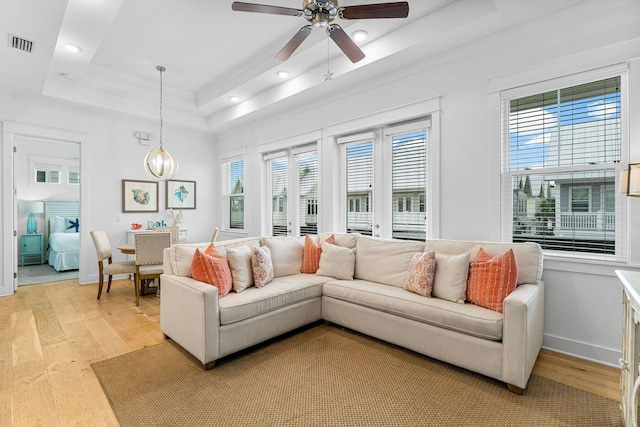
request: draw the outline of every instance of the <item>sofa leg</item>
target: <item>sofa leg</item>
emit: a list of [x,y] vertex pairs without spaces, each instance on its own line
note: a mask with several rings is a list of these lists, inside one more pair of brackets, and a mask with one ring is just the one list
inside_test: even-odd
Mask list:
[[209,362],[204,365],[205,366],[205,370],[209,370],[215,367],[216,362],[215,360],[210,362]]
[[513,393],[518,395],[522,395],[523,391],[523,389],[519,387],[515,386],[511,384],[507,384],[507,387],[509,391]]

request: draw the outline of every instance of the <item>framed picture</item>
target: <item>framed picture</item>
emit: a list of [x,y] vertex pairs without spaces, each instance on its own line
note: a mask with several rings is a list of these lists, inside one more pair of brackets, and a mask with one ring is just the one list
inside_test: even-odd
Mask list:
[[123,179],[122,182],[122,212],[159,212],[158,199],[158,182],[148,181],[127,180]]
[[166,209],[196,209],[196,181],[172,180],[166,180]]

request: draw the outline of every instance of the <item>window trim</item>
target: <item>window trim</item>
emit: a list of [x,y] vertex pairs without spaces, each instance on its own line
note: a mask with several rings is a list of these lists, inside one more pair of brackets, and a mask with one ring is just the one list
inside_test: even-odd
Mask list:
[[[501,204],[500,217],[501,240],[505,242],[513,242],[513,201],[511,176],[543,173],[543,169],[528,171],[513,171],[505,170],[507,163],[504,159],[510,155],[508,138],[509,132],[509,124],[510,100],[589,83],[609,78],[620,77],[620,103],[621,107],[620,118],[620,161],[614,165],[586,165],[580,170],[613,170],[615,177],[615,188],[619,188],[620,173],[628,163],[630,148],[628,134],[629,123],[628,86],[628,65],[624,63],[550,79],[500,91],[495,98],[500,105],[497,116],[500,125],[498,134],[500,159],[499,167],[500,197]],[[589,262],[597,261],[607,263],[627,263],[629,258],[629,233],[628,206],[627,196],[616,193],[616,224],[622,224],[615,230],[616,250],[615,255],[580,252],[557,251],[544,249],[545,257],[559,261],[578,260]],[[559,173],[575,169],[571,168],[548,168],[548,174]],[[507,191],[511,193],[510,203],[506,200],[505,195]],[[590,210],[594,208],[592,202],[590,189]]]

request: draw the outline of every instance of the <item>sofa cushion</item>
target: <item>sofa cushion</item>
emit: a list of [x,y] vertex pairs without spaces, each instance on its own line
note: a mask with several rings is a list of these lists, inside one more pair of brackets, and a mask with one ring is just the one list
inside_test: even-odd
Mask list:
[[405,284],[404,289],[426,297],[431,297],[436,263],[436,255],[434,250],[429,252],[421,252],[414,254],[411,260],[409,270]]
[[251,263],[252,249],[245,245],[240,247],[228,248],[226,254],[233,280],[233,289],[237,292],[241,292],[254,284],[253,273]]
[[[190,270],[191,263],[196,247],[203,251],[211,244],[208,242],[205,243],[177,244],[165,249],[166,258],[163,253],[163,262],[165,265],[164,273],[169,274],[186,277],[192,277]],[[227,248],[247,245],[252,249],[259,246],[259,238],[248,238],[236,239],[228,241],[220,241],[215,243],[215,246],[221,255],[226,257],[226,252]]]
[[374,238],[366,236],[360,236],[357,240],[356,246],[357,250],[356,255],[355,278],[360,279],[378,282],[402,288],[405,283],[409,268],[410,261],[415,253],[420,252],[424,252],[424,243],[415,241],[399,241],[387,239]]
[[223,325],[240,321],[257,316],[306,300],[322,296],[323,283],[332,279],[327,277],[297,273],[299,274],[276,278],[267,286],[261,288],[251,287],[240,293],[231,293],[219,301],[220,324]]
[[433,250],[447,254],[454,254],[469,253],[473,259],[481,247],[486,253],[493,257],[505,252],[512,248],[519,268],[518,284],[522,284],[527,283],[534,284],[540,281],[542,277],[543,265],[543,253],[540,245],[531,242],[521,243],[503,243],[476,241],[448,240],[427,240],[425,243],[425,251]]
[[254,284],[257,288],[261,288],[272,281],[274,277],[273,264],[268,247],[258,247],[253,250],[251,258],[252,269],[254,278]]
[[513,251],[514,250],[510,249],[502,254],[492,258],[481,248],[478,253],[471,262],[468,287],[467,292],[467,298],[469,302],[503,313],[503,301],[516,287],[518,272],[518,268]]
[[354,273],[355,257],[356,248],[348,248],[324,242],[321,244],[322,250],[319,267],[316,273],[317,275],[333,277],[342,280],[352,280]]
[[279,277],[296,274],[300,273],[303,261],[304,241],[304,237],[265,237],[263,240],[264,246],[269,247],[274,268],[274,277]]
[[436,251],[436,269],[434,279],[434,285],[431,296],[459,303],[464,303],[466,296],[467,281],[469,268],[469,254],[465,253],[457,255],[446,255]]
[[[339,233],[327,232],[323,232],[318,235],[318,242],[326,242],[338,245],[343,247],[352,248],[356,247],[357,238],[361,235],[358,233]],[[331,241],[331,237],[333,237],[334,241]]]
[[472,304],[459,304],[436,298],[426,298],[403,289],[374,282],[355,279],[351,281],[329,281],[323,285],[323,296],[342,300],[410,319],[485,339],[498,341],[502,339],[503,321],[503,314]]

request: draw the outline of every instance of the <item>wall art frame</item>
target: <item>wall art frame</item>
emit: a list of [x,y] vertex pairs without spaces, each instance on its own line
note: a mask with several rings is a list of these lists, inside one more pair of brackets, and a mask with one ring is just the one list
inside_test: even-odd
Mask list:
[[122,182],[122,213],[137,212],[159,212],[158,193],[158,182],[150,181],[133,180],[123,179]]
[[196,209],[196,181],[184,180],[166,180],[166,209]]

